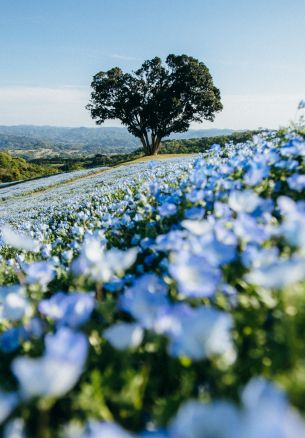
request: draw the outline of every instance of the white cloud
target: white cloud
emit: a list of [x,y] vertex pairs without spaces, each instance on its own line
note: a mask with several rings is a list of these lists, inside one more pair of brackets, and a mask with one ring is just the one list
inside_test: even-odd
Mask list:
[[[27,124],[69,126],[95,126],[85,106],[89,101],[90,91],[89,87],[79,87],[67,86],[50,88],[42,87],[0,87],[0,124]],[[197,128],[211,127],[241,129],[263,127],[275,128],[281,125],[286,125],[294,118],[298,101],[305,97],[302,93],[298,95],[281,95],[277,96],[255,95],[223,95],[224,110],[216,118],[214,123],[205,122],[201,125],[192,125]],[[108,121],[105,126],[119,126],[119,121]]]

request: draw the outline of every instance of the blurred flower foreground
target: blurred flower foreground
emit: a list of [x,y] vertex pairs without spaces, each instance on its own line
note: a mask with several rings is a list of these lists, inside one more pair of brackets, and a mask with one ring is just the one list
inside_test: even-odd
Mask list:
[[[0,348],[1,359],[0,406],[1,437],[150,438],[287,438],[305,437],[305,145],[303,124],[299,122],[289,129],[262,133],[246,143],[221,147],[216,144],[205,155],[134,165],[134,175],[107,183],[107,176],[82,193],[59,192],[57,199],[50,198],[47,206],[31,199],[31,214],[8,216],[1,226],[0,261]],[[301,102],[298,111],[303,111],[305,103]]]

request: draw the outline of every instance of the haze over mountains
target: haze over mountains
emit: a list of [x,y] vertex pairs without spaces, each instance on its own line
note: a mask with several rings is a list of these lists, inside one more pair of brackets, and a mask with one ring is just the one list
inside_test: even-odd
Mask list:
[[[102,127],[92,128],[82,127],[76,128],[45,126],[23,125],[9,126],[3,125],[0,128],[0,150],[5,150],[10,152],[15,155],[20,155],[28,157],[60,155],[75,155],[127,153],[135,150],[141,146],[140,141],[127,131],[127,129],[118,127]],[[231,134],[234,130],[226,129],[201,129],[199,130],[190,130],[185,133],[172,134],[169,139],[186,139],[225,135]]]

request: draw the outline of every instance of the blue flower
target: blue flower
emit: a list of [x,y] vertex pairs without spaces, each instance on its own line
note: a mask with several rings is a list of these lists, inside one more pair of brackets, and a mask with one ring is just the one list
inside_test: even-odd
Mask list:
[[4,420],[8,417],[15,408],[17,406],[19,399],[17,393],[13,392],[5,392],[1,390],[0,391],[0,424],[2,424]]
[[248,283],[270,289],[280,289],[287,286],[292,285],[305,279],[305,264],[303,259],[295,257],[291,259],[279,259],[265,264],[259,267],[252,269],[249,273],[245,275],[245,278]]
[[163,281],[154,274],[145,274],[134,282],[133,287],[128,288],[120,300],[120,307],[124,310],[132,315],[143,327],[148,328],[152,327],[159,312],[163,307],[168,305],[167,292],[167,287]]
[[[235,354],[231,337],[232,319],[230,315],[220,311],[210,308],[201,307],[194,309],[183,306],[181,310],[178,306],[174,306],[172,317],[170,313],[165,321],[159,320],[157,327],[165,327],[165,332],[170,339],[169,350],[170,355],[177,357],[181,357],[185,356],[195,360],[201,360],[216,355],[222,355],[229,364],[235,360]],[[166,320],[168,321],[166,326]]]
[[41,313],[57,321],[59,325],[66,325],[72,328],[76,328],[84,324],[90,317],[95,305],[95,300],[91,293],[75,293],[66,294],[59,292],[51,297],[50,299],[43,300],[39,303],[38,308]]
[[46,261],[39,261],[33,263],[29,265],[25,268],[26,276],[26,282],[29,284],[39,284],[43,287],[45,287],[55,278],[56,272],[53,263]]
[[304,109],[305,107],[305,100],[301,100],[298,105],[298,109],[301,110],[299,109]]
[[54,335],[48,335],[46,338],[46,352],[41,358],[17,357],[12,364],[12,370],[14,374],[19,382],[21,389],[21,393],[25,399],[36,397],[60,397],[67,393],[77,382],[81,376],[88,351],[88,343],[84,334],[72,332],[69,328],[62,328]]
[[216,291],[222,277],[218,268],[210,265],[206,257],[199,255],[195,255],[185,251],[173,256],[173,260],[169,266],[169,271],[172,276],[177,282],[179,292],[186,297],[204,297],[213,295]]
[[189,400],[181,405],[175,417],[171,422],[169,429],[169,434],[170,438],[202,438],[206,437],[233,438],[242,438],[238,433],[241,422],[241,416],[238,410],[233,405],[228,402],[218,401],[207,404],[194,400]]
[[113,347],[117,349],[122,350],[129,348],[133,349],[138,347],[142,342],[144,333],[142,328],[136,323],[126,323],[120,322],[113,325],[107,329],[103,332],[103,336],[108,340]]
[[177,207],[175,204],[166,202],[167,203],[165,203],[158,207],[158,211],[161,217],[167,217],[175,215],[177,212]]
[[27,336],[25,331],[23,327],[14,327],[8,329],[0,335],[0,350],[6,353],[11,353],[17,350],[20,345],[27,339]]
[[300,192],[305,189],[305,175],[303,174],[294,174],[287,179],[288,184],[290,189]]

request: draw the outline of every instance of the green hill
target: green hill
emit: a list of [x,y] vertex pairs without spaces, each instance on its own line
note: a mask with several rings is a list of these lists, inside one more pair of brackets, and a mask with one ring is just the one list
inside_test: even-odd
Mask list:
[[8,153],[4,152],[0,152],[0,182],[8,182],[39,177],[56,173],[59,171],[54,167],[29,163],[25,160],[23,158],[13,157]]

